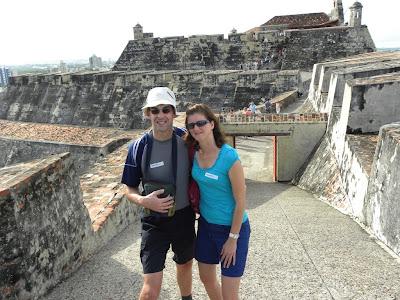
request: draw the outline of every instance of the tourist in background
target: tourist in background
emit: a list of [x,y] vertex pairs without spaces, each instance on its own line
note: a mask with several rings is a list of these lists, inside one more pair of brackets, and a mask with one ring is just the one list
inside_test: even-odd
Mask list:
[[249,108],[252,114],[255,114],[256,106],[253,101],[250,103],[250,104]]
[[271,113],[271,104],[270,99],[266,99],[268,100],[265,102],[266,113]]
[[[176,263],[176,276],[182,299],[192,300],[192,264],[194,255],[195,233],[194,225],[195,215],[189,203],[188,194],[189,164],[188,150],[185,146],[181,137],[187,131],[173,126],[173,120],[178,114],[176,110],[176,101],[174,93],[166,87],[156,87],[149,91],[143,110],[144,115],[151,120],[153,130],[132,143],[129,148],[121,182],[127,186],[125,194],[128,200],[145,208],[141,215],[141,234],[142,238],[140,255],[144,274],[144,280],[139,299],[158,299],[161,289],[166,256],[171,244],[174,254],[173,259]],[[167,195],[160,196],[165,192],[154,182],[163,183],[164,186],[171,187],[173,196]],[[146,187],[153,185],[157,189],[152,192],[146,192]],[[139,193],[139,185],[144,186],[144,194]]]
[[[195,256],[198,263],[200,278],[204,285],[210,299],[216,300],[225,299],[238,299],[240,280],[244,272],[247,256],[250,233],[250,224],[245,210],[246,202],[245,196],[246,188],[243,169],[235,149],[226,144],[225,136],[221,130],[218,120],[209,107],[204,104],[191,104],[186,111],[186,126],[189,132],[184,137],[185,142],[188,147],[195,147],[199,150],[195,154],[192,171],[192,175],[199,185],[201,197],[200,206],[200,215],[198,227]],[[219,263],[221,264],[221,286],[217,279],[216,268]]]
[[235,110],[231,109],[230,108],[228,118],[230,122],[231,120],[231,122],[235,121],[235,118],[234,111]]
[[276,102],[275,106],[276,104],[276,113],[279,114],[281,109],[281,106],[279,102]]

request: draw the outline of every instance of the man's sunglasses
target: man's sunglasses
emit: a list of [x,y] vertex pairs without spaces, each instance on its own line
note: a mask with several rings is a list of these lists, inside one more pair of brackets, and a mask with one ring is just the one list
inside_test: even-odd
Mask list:
[[210,123],[210,121],[206,120],[199,120],[201,121],[197,121],[196,123],[189,123],[188,122],[187,127],[189,130],[194,128],[195,126],[200,127],[202,127],[208,123]]
[[[156,115],[160,113],[160,109],[158,108],[151,108],[150,110],[151,114]],[[167,114],[171,112],[172,108],[168,107],[163,107],[161,111],[165,114]]]

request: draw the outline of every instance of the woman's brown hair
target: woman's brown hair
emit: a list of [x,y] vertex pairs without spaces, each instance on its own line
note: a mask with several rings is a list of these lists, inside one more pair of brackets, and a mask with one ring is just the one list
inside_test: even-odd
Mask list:
[[[187,127],[188,121],[188,117],[196,113],[199,113],[205,116],[208,121],[213,121],[214,123],[213,133],[214,137],[217,147],[221,148],[226,142],[226,135],[222,132],[219,121],[217,117],[211,110],[208,106],[202,103],[194,103],[187,107],[186,112],[185,126]],[[192,136],[188,130],[183,138],[186,146],[190,148],[190,147],[194,147],[199,150],[199,144]]]

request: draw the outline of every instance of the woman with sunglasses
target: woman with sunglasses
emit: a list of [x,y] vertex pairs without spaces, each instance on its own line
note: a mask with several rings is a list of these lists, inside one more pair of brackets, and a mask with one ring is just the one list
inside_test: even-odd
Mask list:
[[[244,272],[247,256],[250,232],[249,221],[245,209],[246,202],[245,197],[246,188],[243,170],[237,153],[235,149],[226,144],[226,138],[220,127],[219,121],[208,106],[196,103],[189,106],[186,111],[186,119],[185,124],[188,130],[184,138],[186,145],[197,149],[192,170],[192,175],[199,185],[200,189],[200,216],[198,226],[195,257],[198,262],[200,278],[204,285],[210,299],[214,300],[227,299],[238,299],[240,279]],[[221,286],[217,279],[216,266],[221,263]]]

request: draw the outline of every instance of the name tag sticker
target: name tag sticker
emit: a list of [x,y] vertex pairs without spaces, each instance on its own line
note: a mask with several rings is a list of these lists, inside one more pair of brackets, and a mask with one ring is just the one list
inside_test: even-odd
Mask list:
[[150,164],[150,168],[157,168],[163,166],[164,166],[164,162],[162,160],[161,162],[157,162],[157,163]]
[[218,176],[207,172],[205,173],[205,177],[212,178],[210,179],[218,180]]

